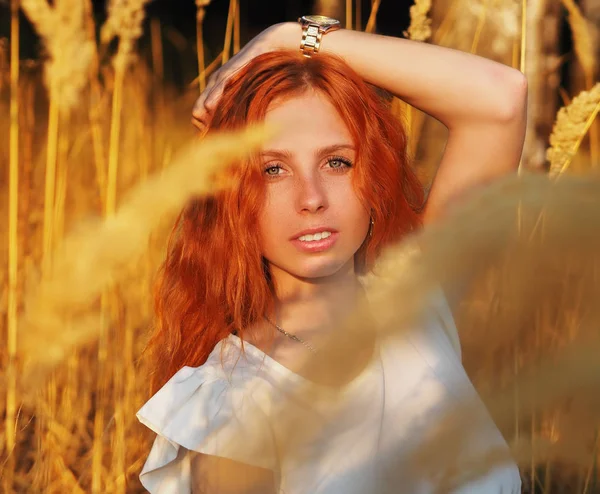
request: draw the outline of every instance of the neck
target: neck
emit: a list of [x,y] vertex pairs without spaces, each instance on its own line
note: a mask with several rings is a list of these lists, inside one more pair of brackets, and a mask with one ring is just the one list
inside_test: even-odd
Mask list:
[[271,320],[290,333],[309,339],[317,335],[324,335],[336,329],[337,323],[354,308],[361,293],[362,289],[354,271],[353,261],[331,276],[316,278],[300,278],[271,265],[271,273],[276,289],[276,312]]

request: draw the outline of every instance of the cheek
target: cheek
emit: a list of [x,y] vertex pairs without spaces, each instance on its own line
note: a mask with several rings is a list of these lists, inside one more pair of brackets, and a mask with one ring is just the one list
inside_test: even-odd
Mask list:
[[289,213],[286,208],[284,203],[278,195],[267,192],[265,196],[265,199],[258,217],[258,224],[260,232],[267,232],[274,231],[283,218],[288,217],[289,219]]
[[290,222],[292,211],[284,204],[271,201],[267,196],[265,203],[260,212],[258,218],[258,230],[259,240],[263,255],[267,255],[279,246],[281,246],[282,240],[288,233],[286,227]]
[[369,209],[361,200],[358,194],[350,183],[337,190],[335,194],[332,194],[330,204],[333,209],[345,219],[356,222],[359,226],[361,224],[366,220],[368,223],[370,216]]

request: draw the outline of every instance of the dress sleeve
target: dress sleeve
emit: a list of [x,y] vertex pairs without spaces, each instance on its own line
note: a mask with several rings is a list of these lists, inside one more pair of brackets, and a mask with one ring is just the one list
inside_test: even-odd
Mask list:
[[190,456],[186,452],[191,451],[223,457],[254,466],[270,469],[275,469],[275,451],[272,433],[265,415],[248,390],[235,385],[210,367],[201,366],[197,368],[183,367],[135,414],[139,421],[157,434],[155,441],[140,475],[141,484],[150,492],[186,494],[191,492]]

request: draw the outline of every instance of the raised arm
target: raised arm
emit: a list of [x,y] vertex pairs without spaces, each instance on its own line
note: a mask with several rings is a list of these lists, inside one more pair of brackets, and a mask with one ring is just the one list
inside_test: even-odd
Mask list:
[[[441,216],[450,203],[471,189],[517,169],[524,141],[526,120],[527,80],[520,71],[488,59],[452,49],[410,40],[341,29],[324,35],[320,52],[330,52],[342,57],[365,81],[385,89],[443,123],[450,130],[446,147],[429,195],[424,215],[426,223]],[[299,23],[287,22],[278,25],[274,37],[278,49],[298,49],[302,30]]]

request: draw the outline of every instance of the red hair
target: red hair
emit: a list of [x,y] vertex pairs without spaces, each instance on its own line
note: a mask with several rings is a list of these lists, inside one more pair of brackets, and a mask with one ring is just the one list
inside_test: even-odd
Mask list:
[[[151,386],[154,393],[181,367],[202,365],[217,343],[235,331],[243,339],[244,331],[273,309],[274,299],[268,266],[261,254],[257,224],[263,197],[263,180],[259,167],[248,164],[235,170],[238,179],[232,188],[211,197],[193,198],[182,210],[170,236],[166,258],[159,272],[155,288],[156,327],[147,347],[153,370]],[[355,255],[356,273],[363,274],[369,271],[382,248],[421,226],[419,213],[424,201],[424,191],[409,163],[406,132],[374,87],[367,84],[341,58],[328,54],[307,58],[294,51],[275,51],[255,57],[228,81],[211,121],[209,132],[240,128],[251,122],[262,121],[272,101],[300,96],[308,90],[317,90],[328,98],[347,124],[357,149],[353,178],[355,190],[375,220],[373,230]]]

